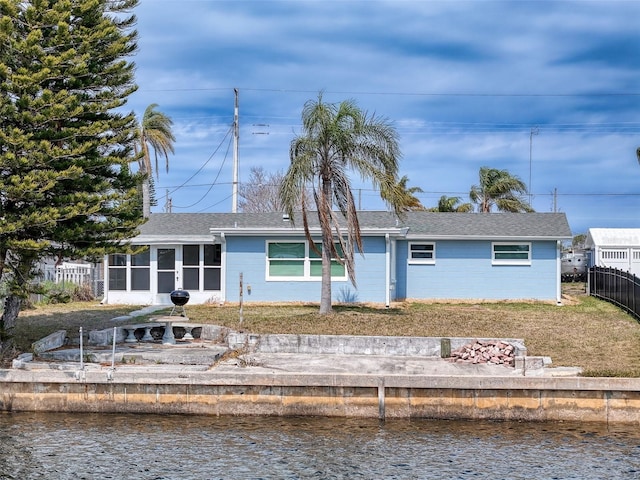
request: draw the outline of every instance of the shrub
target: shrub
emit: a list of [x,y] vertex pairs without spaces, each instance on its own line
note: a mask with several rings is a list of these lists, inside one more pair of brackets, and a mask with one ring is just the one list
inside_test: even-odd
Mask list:
[[69,303],[71,302],[75,285],[67,283],[55,283],[51,281],[47,281],[42,284],[41,283],[43,299],[43,303],[50,304],[65,303]]

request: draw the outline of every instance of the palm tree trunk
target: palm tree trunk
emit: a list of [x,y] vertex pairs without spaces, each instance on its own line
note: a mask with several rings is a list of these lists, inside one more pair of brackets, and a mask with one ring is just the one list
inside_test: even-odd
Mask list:
[[328,314],[332,313],[332,296],[331,273],[331,236],[327,239],[323,234],[322,249],[322,282],[321,293],[320,314]]
[[151,212],[150,211],[151,202],[150,195],[150,183],[148,177],[143,180],[142,187],[143,212],[143,218],[149,218]]
[[322,234],[322,274],[321,289],[320,314],[328,314],[332,313],[332,296],[331,273],[331,244],[333,240],[330,220],[331,216],[331,183],[327,180],[323,180],[321,197],[319,206],[319,217]]

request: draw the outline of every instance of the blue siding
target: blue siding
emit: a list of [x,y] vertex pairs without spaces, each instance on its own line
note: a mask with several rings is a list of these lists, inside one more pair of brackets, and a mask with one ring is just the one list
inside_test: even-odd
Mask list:
[[[385,239],[382,237],[365,237],[363,240],[364,256],[356,251],[355,255],[357,290],[355,290],[351,284],[347,283],[344,287],[353,290],[357,296],[356,301],[365,302],[384,303],[386,299],[385,266]],[[337,290],[334,285],[332,293],[334,298],[339,298],[336,296]]]
[[420,299],[520,299],[555,300],[556,296],[557,278],[556,241],[542,241],[532,242],[532,265],[522,266],[500,266],[491,264],[491,241],[436,241],[436,261],[434,265],[420,264],[409,264],[407,260],[408,242],[402,240],[398,245],[397,279],[398,277],[397,298]]
[[[557,284],[556,241],[532,241],[532,264],[525,266],[491,265],[491,241],[436,241],[436,260],[434,265],[408,263],[408,241],[401,240],[396,243],[396,271],[392,273],[396,288],[391,293],[392,299],[486,299],[490,300],[519,299],[555,300]],[[297,281],[266,281],[266,239],[274,241],[275,237],[227,237],[225,279],[226,301],[239,302],[239,276],[242,271],[244,284],[244,301],[249,302],[296,302],[320,302],[321,279]],[[385,302],[385,239],[381,237],[367,237],[363,239],[365,253],[355,255],[357,289],[348,280],[332,281],[333,302]],[[291,237],[283,240],[300,240],[300,237]]]
[[[320,280],[287,281],[266,281],[266,240],[293,240],[300,241],[301,237],[226,237],[226,271],[225,284],[227,301],[239,302],[239,275],[243,273],[244,293],[244,302],[266,302],[288,301],[320,302],[321,284]],[[385,238],[363,238],[364,256],[355,253],[357,289],[347,280],[332,281],[332,301],[385,302]],[[251,293],[247,292],[250,286]]]

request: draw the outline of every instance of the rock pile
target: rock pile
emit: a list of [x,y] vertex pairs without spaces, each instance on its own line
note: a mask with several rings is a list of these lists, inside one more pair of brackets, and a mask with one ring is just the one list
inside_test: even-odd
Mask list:
[[484,363],[510,366],[514,366],[515,360],[515,349],[513,345],[500,341],[477,341],[466,344],[451,352],[451,357],[452,361],[475,364]]

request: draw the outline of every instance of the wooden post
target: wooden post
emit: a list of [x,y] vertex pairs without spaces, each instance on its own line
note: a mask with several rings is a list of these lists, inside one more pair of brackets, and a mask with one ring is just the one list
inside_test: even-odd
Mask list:
[[240,327],[242,327],[243,321],[243,288],[244,290],[243,283],[243,274],[244,273],[240,272],[239,279],[239,323]]
[[449,358],[451,355],[451,342],[449,338],[441,338],[441,358]]

